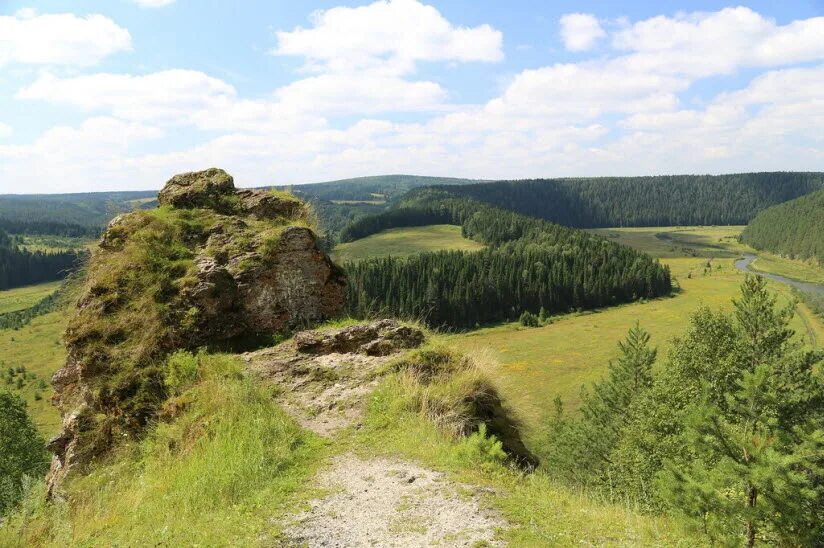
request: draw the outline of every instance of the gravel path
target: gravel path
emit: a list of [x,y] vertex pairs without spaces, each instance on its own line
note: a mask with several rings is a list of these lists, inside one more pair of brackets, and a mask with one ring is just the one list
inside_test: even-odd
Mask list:
[[311,509],[296,516],[286,531],[287,546],[336,547],[377,546],[381,547],[466,546],[502,546],[495,539],[496,530],[506,528],[506,523],[492,511],[482,507],[483,490],[449,481],[443,474],[407,462],[378,458],[363,460],[350,454],[335,459],[332,466],[317,478],[318,487],[332,491],[330,495],[311,502]]

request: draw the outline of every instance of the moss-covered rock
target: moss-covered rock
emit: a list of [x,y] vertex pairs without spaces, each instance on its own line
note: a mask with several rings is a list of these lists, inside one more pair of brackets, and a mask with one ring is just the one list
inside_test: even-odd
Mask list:
[[226,345],[242,340],[265,338],[338,315],[343,306],[345,279],[342,273],[317,246],[315,234],[307,221],[309,208],[291,195],[252,190],[235,190],[230,174],[218,169],[174,176],[159,194],[159,209],[129,213],[113,219],[92,256],[84,288],[64,336],[68,351],[67,365],[54,376],[55,402],[64,414],[64,431],[53,442],[52,485],[59,481],[68,470],[107,450],[116,439],[139,436],[166,398],[163,367],[164,359],[175,350]]

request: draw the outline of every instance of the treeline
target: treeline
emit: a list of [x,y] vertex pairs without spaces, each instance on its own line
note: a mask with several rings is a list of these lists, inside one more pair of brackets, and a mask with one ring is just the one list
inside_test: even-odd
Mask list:
[[81,253],[69,250],[49,253],[27,251],[16,246],[5,232],[0,231],[0,290],[61,279],[65,278],[80,262]]
[[815,259],[824,266],[824,191],[819,191],[764,210],[753,219],[743,232],[741,238],[743,242],[756,248],[792,258],[807,259]]
[[758,543],[775,546],[824,546],[824,382],[820,373],[824,354],[804,349],[790,328],[794,305],[779,307],[762,277],[748,276],[731,314],[701,309],[692,318],[686,334],[674,340],[667,358],[660,366],[648,334],[637,325],[620,345],[620,358],[609,366],[608,376],[585,392],[580,412],[567,417],[560,400],[556,400],[557,411],[548,428],[542,463],[560,479],[598,491],[616,501],[632,501],[650,509],[685,514],[695,519],[710,537],[708,544],[723,546],[752,546]]
[[[422,254],[406,258],[378,258],[345,265],[348,276],[348,305],[350,314],[357,317],[380,313],[424,320],[431,326],[465,328],[486,323],[515,320],[524,312],[552,314],[577,309],[589,309],[669,294],[672,288],[669,269],[646,255],[597,236],[464,199],[442,202],[429,210],[394,210],[385,214],[393,222],[428,224],[435,222],[460,222],[464,236],[486,244],[488,248],[475,252],[446,251]],[[371,218],[360,225],[372,227],[385,221]]]
[[74,284],[69,280],[61,285],[58,289],[40,300],[31,307],[21,310],[0,314],[0,330],[5,329],[19,329],[27,325],[34,319],[64,307],[69,301],[73,291]]
[[441,201],[447,197],[465,197],[567,226],[583,228],[633,226],[716,225],[747,224],[760,210],[824,188],[824,173],[775,172],[702,176],[689,175],[677,176],[580,178],[576,179],[548,179],[517,181],[504,181],[466,185],[425,187],[412,190],[397,203],[399,207],[419,208],[424,204]]

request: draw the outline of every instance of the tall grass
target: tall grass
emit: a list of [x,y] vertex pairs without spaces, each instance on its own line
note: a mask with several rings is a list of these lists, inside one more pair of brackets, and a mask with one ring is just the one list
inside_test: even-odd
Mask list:
[[[372,395],[363,426],[340,443],[339,451],[352,450],[366,457],[377,455],[410,459],[447,472],[451,480],[487,489],[483,504],[499,511],[511,526],[499,534],[512,546],[571,546],[594,545],[637,546],[701,546],[707,543],[691,523],[669,517],[643,514],[630,500],[623,504],[610,503],[585,490],[571,488],[554,479],[549,472],[542,470],[529,472],[502,458],[500,442],[484,425],[483,418],[469,402],[477,401],[479,394],[495,393],[492,385],[474,359],[436,347],[410,353],[392,364],[393,373],[384,380]],[[469,425],[477,425],[479,429],[466,435]]]
[[276,518],[289,508],[291,496],[305,484],[325,450],[322,441],[302,429],[273,403],[271,391],[242,376],[236,358],[225,355],[201,356],[201,383],[167,402],[162,414],[164,418],[142,442],[123,446],[104,463],[88,475],[71,480],[67,488],[68,503],[38,504],[43,487],[33,489],[24,507],[0,529],[0,545],[93,545],[103,542],[108,545],[211,545],[256,544],[279,535]]

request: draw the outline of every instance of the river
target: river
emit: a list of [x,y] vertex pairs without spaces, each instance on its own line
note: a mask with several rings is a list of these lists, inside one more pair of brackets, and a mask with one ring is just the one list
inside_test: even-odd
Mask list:
[[803,282],[775,274],[760,272],[751,269],[750,265],[757,257],[757,255],[749,254],[745,254],[743,258],[736,260],[735,265],[741,271],[754,274],[789,285],[803,292],[816,294],[824,296],[824,284],[819,284]]

